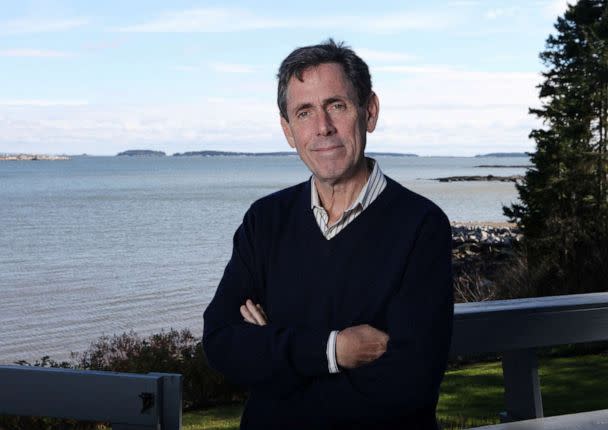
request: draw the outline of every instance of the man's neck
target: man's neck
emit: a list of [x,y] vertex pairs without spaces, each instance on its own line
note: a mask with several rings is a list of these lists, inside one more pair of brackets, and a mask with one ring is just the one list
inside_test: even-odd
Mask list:
[[364,158],[357,170],[352,176],[343,181],[335,183],[322,181],[315,177],[314,179],[319,199],[323,207],[327,211],[329,218],[329,224],[337,221],[356,199],[369,178],[371,172],[366,158]]

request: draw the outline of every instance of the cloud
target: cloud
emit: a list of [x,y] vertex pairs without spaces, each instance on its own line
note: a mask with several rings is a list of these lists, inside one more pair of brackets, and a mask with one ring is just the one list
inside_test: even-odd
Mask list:
[[84,100],[56,100],[34,99],[20,99],[4,100],[0,99],[0,106],[19,107],[27,106],[28,107],[41,107],[64,106],[83,106],[88,105],[88,102]]
[[[219,73],[242,74],[248,74],[253,73],[258,70],[258,67],[246,64],[219,62],[207,62],[207,68]],[[176,71],[189,73],[203,71],[204,66],[200,65],[176,65],[171,67],[171,69]]]
[[502,17],[512,17],[516,15],[520,10],[519,8],[515,7],[511,7],[507,8],[497,8],[486,11],[484,15],[487,19],[493,20]]
[[87,153],[94,154],[111,154],[130,146],[141,146],[159,148],[171,152],[199,149],[203,147],[226,148],[236,149],[239,145],[257,143],[257,148],[283,141],[275,106],[248,99],[236,98],[208,99],[198,104],[151,104],[127,106],[123,105],[90,105],[57,101],[0,101],[2,112],[0,116],[0,152],[18,152],[26,147],[41,152]]
[[57,32],[66,31],[86,25],[89,19],[83,18],[59,19],[52,20],[48,19],[38,19],[24,18],[4,22],[0,22],[0,34],[21,34],[34,33]]
[[558,16],[563,16],[569,5],[572,2],[576,3],[576,0],[572,0],[569,2],[566,0],[552,0],[547,3],[544,9],[545,15],[550,18],[554,19]]
[[[280,127],[274,97],[274,80],[261,83],[245,82],[237,77],[225,96],[208,98],[196,103],[148,103],[140,105],[96,105],[77,100],[0,100],[0,152],[49,152],[103,154],[114,154],[127,148],[140,147],[176,152],[201,149],[275,151],[287,149]],[[537,73],[484,72],[445,65],[414,64],[371,67],[375,89],[380,98],[381,112],[377,129],[369,138],[369,151],[414,152],[424,155],[471,155],[484,152],[533,150],[533,143],[527,138],[531,129],[539,126],[538,120],[527,113],[528,107],[539,105],[536,85],[542,79]],[[256,92],[240,85],[253,85]],[[259,92],[260,84],[269,87]]]
[[176,66],[171,66],[171,69],[176,71],[185,72],[193,72],[198,71],[200,70],[200,66],[182,65],[174,65]]
[[243,8],[230,8],[210,7],[168,12],[150,21],[116,29],[123,32],[178,33],[220,33],[259,30],[294,28],[317,29],[333,29],[365,31],[377,33],[391,33],[404,30],[412,30],[435,29],[446,27],[454,22],[454,17],[435,13],[415,12],[398,12],[375,16],[363,16],[347,15],[327,17],[323,16],[303,19],[299,17],[283,17],[279,18],[257,14]]
[[[450,154],[473,155],[480,152],[517,151],[528,151],[533,149],[533,143],[527,138],[531,129],[539,126],[538,120],[528,114],[528,107],[539,105],[536,85],[542,78],[535,73],[487,72],[467,70],[451,66],[418,65],[414,66],[390,66],[371,69],[376,78],[376,91],[380,98],[381,114],[377,130],[370,137],[370,149],[395,150],[431,155]],[[390,80],[379,77],[378,69],[383,69],[397,76]]]
[[[4,106],[0,118],[0,150],[14,152],[16,143],[38,148],[53,142],[52,149],[35,149],[40,152],[112,154],[129,147],[147,147],[176,152],[205,148],[260,151],[287,149],[278,122],[277,109],[271,97],[267,100],[239,97],[214,97],[195,104],[148,104],[141,106],[99,106],[69,101],[26,101],[0,102]],[[381,114],[377,129],[369,138],[369,150],[381,151],[414,152],[425,155],[473,155],[480,152],[532,150],[533,146],[527,137],[537,120],[527,114],[528,107],[538,103],[535,86],[539,77],[534,74],[495,73],[459,70],[448,67],[434,69],[436,73],[425,73],[431,67],[421,66],[415,72],[410,71],[393,79],[376,78],[376,90],[380,97]]]
[[257,68],[253,66],[245,64],[228,63],[220,62],[213,62],[208,64],[214,71],[224,73],[241,73],[239,74],[247,73],[251,73],[256,72]]
[[61,58],[70,57],[74,55],[73,53],[62,51],[47,50],[29,49],[10,49],[6,50],[0,50],[0,57],[19,57],[42,58]]
[[409,61],[415,59],[413,55],[402,52],[388,51],[382,51],[365,48],[356,49],[356,53],[363,59],[367,62],[388,62],[405,61]]
[[446,4],[451,7],[467,7],[474,6],[478,5],[481,2],[477,0],[453,0],[455,1],[450,1]]

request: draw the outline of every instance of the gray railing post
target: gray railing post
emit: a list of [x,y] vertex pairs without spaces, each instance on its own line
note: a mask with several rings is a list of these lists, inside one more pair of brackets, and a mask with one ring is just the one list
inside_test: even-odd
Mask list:
[[183,378],[181,374],[150,373],[147,375],[160,376],[161,378],[161,392],[163,409],[161,411],[161,428],[164,430],[180,430],[182,425],[182,398]]
[[502,358],[502,365],[504,378],[505,400],[506,412],[501,413],[500,416],[502,422],[539,418],[543,418],[543,409],[538,370],[538,360],[534,349],[521,349],[523,350],[505,351]]

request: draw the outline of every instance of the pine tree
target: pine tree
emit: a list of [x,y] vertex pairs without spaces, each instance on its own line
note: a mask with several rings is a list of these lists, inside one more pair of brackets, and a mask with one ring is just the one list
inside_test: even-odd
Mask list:
[[543,121],[543,127],[532,131],[529,136],[536,141],[536,152],[531,155],[533,166],[526,174],[522,183],[517,185],[520,202],[504,208],[505,215],[518,224],[524,233],[529,269],[536,296],[608,290],[608,188],[607,184],[608,76],[608,0],[582,0],[570,7],[555,25],[556,33],[547,39],[546,48],[539,56],[548,69],[543,73],[544,81],[539,87],[542,108],[529,110]]

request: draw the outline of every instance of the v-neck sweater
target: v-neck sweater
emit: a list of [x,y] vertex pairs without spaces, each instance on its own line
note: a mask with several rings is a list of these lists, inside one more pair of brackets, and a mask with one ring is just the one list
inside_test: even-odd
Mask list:
[[[451,333],[453,308],[451,262],[451,229],[446,216],[436,205],[387,177],[387,186],[374,202],[329,242],[320,231],[310,207],[310,182],[305,182],[262,198],[251,206],[234,236],[233,253],[213,299],[205,311],[203,343],[209,363],[232,381],[250,387],[250,394],[241,422],[242,429],[297,428],[337,429],[342,428],[373,428],[380,424],[396,428],[435,428],[434,416],[439,387],[446,365]],[[372,363],[336,374],[328,374],[326,349],[329,332],[366,323],[386,332],[390,337],[386,352]],[[243,321],[238,308],[248,299],[261,304],[270,320],[266,326],[257,326]]]

